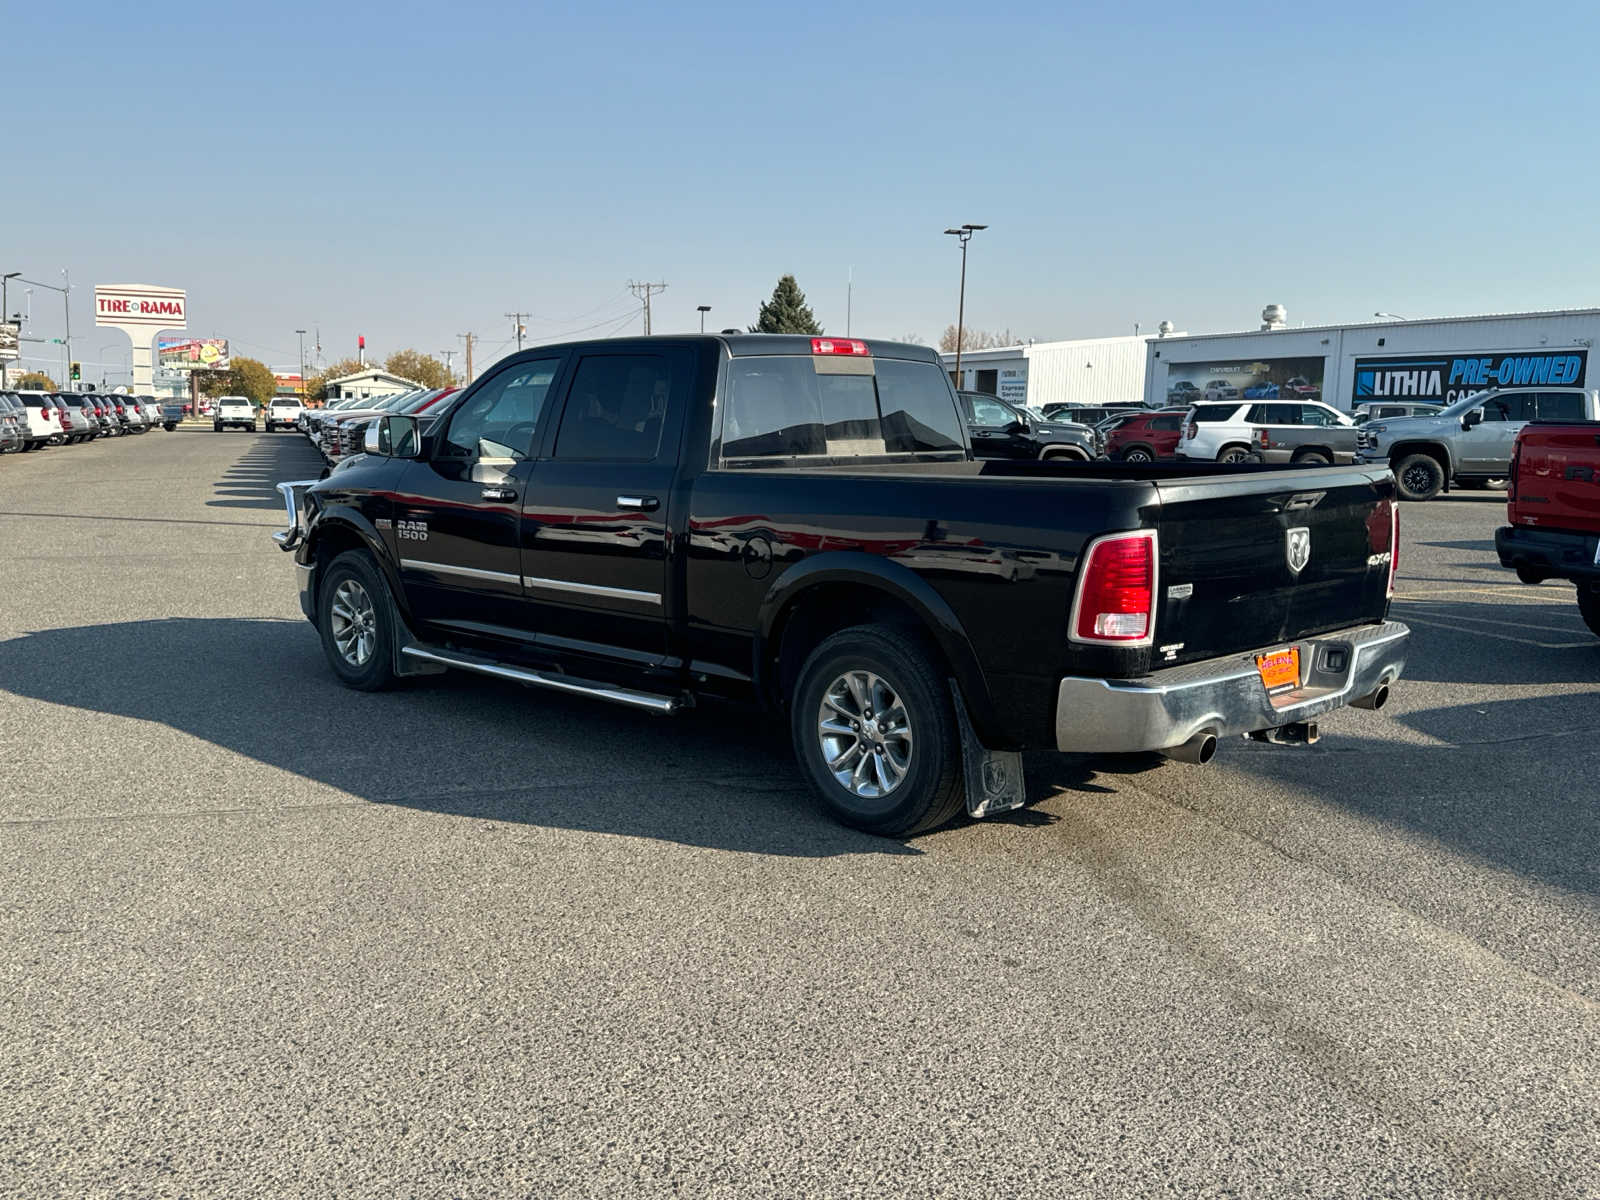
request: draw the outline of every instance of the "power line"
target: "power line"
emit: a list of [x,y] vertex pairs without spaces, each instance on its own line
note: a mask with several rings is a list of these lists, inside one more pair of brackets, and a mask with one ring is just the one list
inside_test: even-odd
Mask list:
[[664,291],[668,286],[665,282],[651,283],[640,283],[630,280],[628,286],[635,296],[641,298],[644,312],[644,333],[647,337],[652,333],[651,314],[651,298],[653,293]]

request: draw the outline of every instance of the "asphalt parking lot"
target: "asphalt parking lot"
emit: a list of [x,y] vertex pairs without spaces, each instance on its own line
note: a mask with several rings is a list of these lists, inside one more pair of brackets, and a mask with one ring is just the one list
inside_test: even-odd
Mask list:
[[671,721],[454,675],[380,696],[339,689],[296,602],[293,565],[267,539],[282,511],[271,483],[316,474],[316,456],[297,435],[212,434],[207,427],[0,459],[0,1195],[67,1196],[1589,1196],[1600,1192],[1600,704],[1600,643],[1580,625],[1569,585],[1524,586],[1493,561],[1504,495],[1469,491],[1404,509],[1399,616],[1415,629],[1407,677],[1384,712],[1341,711],[1309,749],[1228,743],[1208,769],[1138,759],[1032,758],[1028,809],[898,844],[842,830],[812,810],[781,733],[739,713],[702,710]]

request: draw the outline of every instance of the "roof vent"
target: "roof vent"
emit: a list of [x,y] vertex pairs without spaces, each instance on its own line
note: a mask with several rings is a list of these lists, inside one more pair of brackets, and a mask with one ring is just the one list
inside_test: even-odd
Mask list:
[[1163,320],[1158,327],[1158,336],[1165,337],[1174,332],[1175,326],[1170,320]]
[[1286,325],[1287,311],[1282,304],[1269,304],[1262,311],[1262,331],[1269,331],[1279,329]]

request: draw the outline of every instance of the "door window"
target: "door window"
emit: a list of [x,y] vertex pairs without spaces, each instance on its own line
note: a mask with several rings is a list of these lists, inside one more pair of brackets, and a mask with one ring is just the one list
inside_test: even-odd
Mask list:
[[1150,422],[1150,429],[1157,431],[1175,431],[1181,427],[1182,414],[1169,414],[1152,418]]
[[997,402],[975,397],[969,397],[975,425],[1001,427],[1009,425],[1014,419],[1009,410]]
[[553,358],[512,364],[472,392],[454,412],[439,451],[442,455],[459,458],[490,458],[520,461],[527,457],[543,404],[562,360]]
[[1299,423],[1303,425],[1325,427],[1335,426],[1339,424],[1337,419],[1333,414],[1317,405],[1299,405]]
[[1585,395],[1575,392],[1545,392],[1537,394],[1537,411],[1539,420],[1584,420],[1586,416]]
[[1266,403],[1253,405],[1246,418],[1249,423],[1269,425],[1292,425],[1301,424],[1300,411],[1302,406],[1288,403]]
[[1485,401],[1483,408],[1485,422],[1520,422],[1534,419],[1536,411],[1536,393],[1525,392],[1521,393],[1508,393],[1491,397]]
[[657,456],[671,393],[671,369],[667,358],[648,355],[596,355],[583,358],[576,370],[558,432],[553,456],[564,460],[651,461]]

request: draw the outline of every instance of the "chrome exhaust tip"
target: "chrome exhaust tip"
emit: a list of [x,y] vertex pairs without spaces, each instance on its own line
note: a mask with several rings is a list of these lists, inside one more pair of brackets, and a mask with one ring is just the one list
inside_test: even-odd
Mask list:
[[1371,693],[1352,702],[1353,707],[1377,711],[1382,709],[1388,701],[1389,695],[1389,684],[1383,684]]
[[1218,737],[1208,730],[1196,734],[1182,744],[1162,750],[1163,755],[1174,760],[1195,765],[1204,765],[1209,763],[1215,755]]

